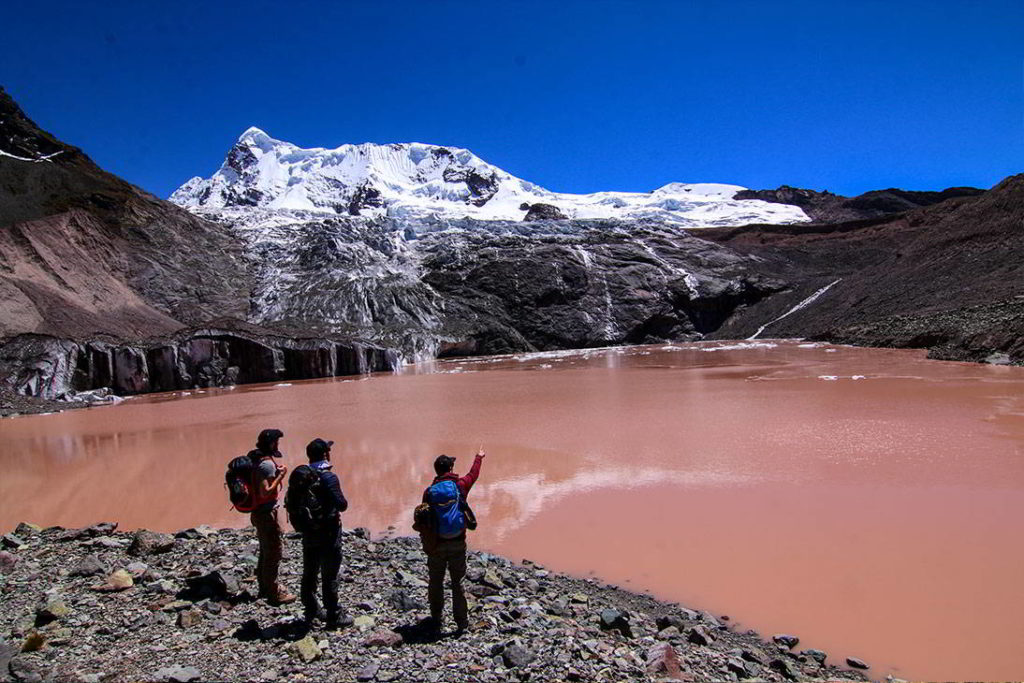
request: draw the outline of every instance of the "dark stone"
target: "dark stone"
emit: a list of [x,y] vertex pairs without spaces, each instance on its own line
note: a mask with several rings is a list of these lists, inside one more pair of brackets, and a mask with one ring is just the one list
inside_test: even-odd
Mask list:
[[362,682],[371,681],[375,679],[380,668],[380,664],[373,660],[361,668],[356,675],[356,680]]
[[501,654],[502,660],[506,667],[511,668],[517,668],[526,666],[535,658],[534,654],[525,648],[517,644],[513,644],[504,648]]
[[787,679],[796,681],[799,677],[797,672],[790,663],[783,659],[775,658],[770,661],[769,668],[777,672]]
[[18,561],[18,556],[6,551],[0,551],[0,574],[7,574],[13,571]]
[[846,660],[847,665],[853,668],[858,669],[865,670],[870,668],[868,664],[862,660],[858,658],[852,657],[848,657]]
[[217,601],[238,601],[244,592],[241,588],[237,577],[231,573],[216,570],[209,573],[185,579],[186,587],[177,595],[180,599],[196,602],[206,599]]
[[648,650],[646,658],[646,669],[648,673],[657,676],[664,676],[669,678],[678,679],[682,677],[679,659],[675,650],[670,643],[658,643]]
[[528,222],[532,221],[549,220],[566,220],[569,218],[560,209],[553,205],[542,203],[536,203],[528,206],[528,212],[523,220]]
[[139,530],[134,535],[130,546],[127,551],[129,555],[137,557],[143,557],[151,555],[164,553],[173,549],[175,543],[175,539],[171,534],[158,533],[146,530]]
[[25,540],[14,534],[5,534],[0,539],[0,543],[5,548],[17,550],[18,549],[25,545]]
[[19,655],[12,658],[8,665],[9,672],[14,681],[21,683],[40,683],[43,679],[42,671],[38,664],[29,657]]
[[389,598],[389,604],[398,611],[405,612],[424,609],[423,603],[409,596],[404,590],[395,590]]
[[808,649],[801,652],[811,659],[815,661],[820,665],[824,665],[827,658],[827,654],[823,651],[816,649]]
[[691,628],[687,631],[687,640],[695,645],[707,646],[714,640],[713,636],[709,633],[705,627],[699,625]]
[[786,634],[778,634],[773,636],[773,641],[777,644],[790,649],[794,648],[799,642],[799,638],[795,636]]
[[602,630],[612,630],[617,631],[626,637],[632,637],[632,633],[629,622],[629,613],[623,610],[612,609],[610,608],[601,611],[600,616],[600,626]]

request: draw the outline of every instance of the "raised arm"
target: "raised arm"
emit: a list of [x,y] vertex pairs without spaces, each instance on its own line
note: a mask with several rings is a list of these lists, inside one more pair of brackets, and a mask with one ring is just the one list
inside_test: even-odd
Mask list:
[[458,480],[458,485],[463,496],[467,496],[473,486],[478,478],[482,461],[486,454],[481,448],[477,453],[469,472]]

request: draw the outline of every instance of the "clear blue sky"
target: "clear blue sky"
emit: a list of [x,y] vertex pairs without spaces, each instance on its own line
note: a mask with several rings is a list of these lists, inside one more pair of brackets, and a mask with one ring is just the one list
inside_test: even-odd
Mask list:
[[344,143],[417,141],[466,147],[507,171],[557,191],[649,190],[671,181],[728,182],[759,188],[788,184],[852,194],[878,188],[937,189],[954,185],[989,186],[1024,167],[1024,1],[886,2],[645,2],[641,1],[463,2],[45,2],[6,5],[0,25],[0,81],[39,125],[83,149],[103,167],[163,197],[192,175],[211,175],[236,137],[251,124],[299,145],[333,147]]

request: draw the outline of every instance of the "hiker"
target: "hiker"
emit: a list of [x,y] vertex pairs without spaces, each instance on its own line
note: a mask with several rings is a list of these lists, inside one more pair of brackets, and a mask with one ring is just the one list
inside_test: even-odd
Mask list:
[[283,486],[287,466],[277,464],[273,459],[282,457],[278,449],[279,440],[284,435],[282,431],[275,429],[263,429],[257,438],[256,448],[247,455],[254,463],[255,507],[250,514],[251,521],[256,530],[259,543],[259,555],[256,571],[259,588],[259,597],[264,598],[273,606],[293,603],[297,598],[278,585],[278,572],[283,552],[282,529],[278,520],[277,508],[279,495]]
[[475,519],[466,502],[466,498],[477,479],[485,452],[481,449],[477,452],[472,466],[466,476],[460,477],[453,472],[455,458],[442,454],[435,459],[434,466],[436,475],[432,483],[424,492],[422,502],[429,505],[434,514],[436,541],[426,545],[429,580],[428,594],[431,617],[428,625],[435,631],[440,631],[443,622],[444,602],[444,578],[447,570],[451,581],[454,620],[458,633],[468,629],[468,608],[462,582],[467,570],[466,528],[476,528]]
[[[334,442],[316,438],[307,445],[306,452],[309,464],[296,468],[290,478],[285,504],[292,526],[302,534],[303,554],[303,568],[300,593],[306,625],[311,628],[315,619],[323,621],[328,631],[352,625],[353,621],[338,604],[338,576],[342,560],[342,534],[340,514],[348,509],[348,503],[341,489],[339,477],[331,471],[330,452]],[[319,607],[316,594],[318,575],[322,576],[323,612]]]

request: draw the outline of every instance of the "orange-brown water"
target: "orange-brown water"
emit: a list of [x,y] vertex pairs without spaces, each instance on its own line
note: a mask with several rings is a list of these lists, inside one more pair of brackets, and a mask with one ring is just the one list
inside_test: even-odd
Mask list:
[[119,406],[0,421],[0,529],[22,520],[71,526],[106,520],[169,531],[197,524],[242,525],[246,517],[228,510],[222,479],[225,461],[249,449],[259,429],[273,426],[284,430],[283,450],[290,467],[303,462],[302,446],[316,435],[335,440],[335,464],[352,505],[344,524],[408,533],[412,511],[439,452],[457,455],[461,472],[481,442],[489,453],[471,499],[482,523],[471,545],[578,574],[588,574],[717,613],[767,635],[788,631],[839,660],[853,654],[870,662],[873,674],[936,679],[1024,679],[1024,543],[1024,369],[926,361],[921,353],[788,343],[730,349],[711,343],[442,362],[363,380],[330,380],[132,399]]

